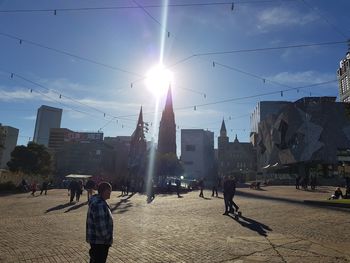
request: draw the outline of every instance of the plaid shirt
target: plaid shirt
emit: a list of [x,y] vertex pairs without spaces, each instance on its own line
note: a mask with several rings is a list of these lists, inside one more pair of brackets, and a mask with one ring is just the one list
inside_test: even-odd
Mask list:
[[100,244],[111,245],[113,242],[113,219],[111,211],[106,201],[102,199],[98,194],[91,197],[89,201],[89,206],[87,214],[86,229],[86,241],[91,244]]

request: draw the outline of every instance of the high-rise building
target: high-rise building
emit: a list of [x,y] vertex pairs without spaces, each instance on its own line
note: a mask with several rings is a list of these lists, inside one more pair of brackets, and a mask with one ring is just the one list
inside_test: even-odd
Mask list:
[[48,147],[50,131],[51,128],[60,128],[61,122],[62,113],[62,109],[52,107],[44,105],[43,105],[38,109],[37,114],[36,122],[33,140],[36,143],[41,144],[47,147]]
[[51,128],[50,130],[48,146],[49,149],[55,150],[59,149],[63,147],[65,143],[71,142],[75,142],[86,143],[98,141],[103,141],[103,133],[99,132],[78,132],[72,131],[66,128]]
[[339,70],[338,68],[337,72],[339,87],[339,100],[342,102],[350,102],[350,51],[348,51],[345,58],[340,61]]
[[181,161],[183,165],[185,171],[186,177],[193,179],[198,179],[205,178],[208,180],[214,181],[214,178],[210,178],[215,176],[213,171],[214,167],[214,133],[210,131],[206,131],[202,129],[181,129]]
[[161,154],[172,153],[176,155],[176,129],[175,118],[173,108],[173,106],[171,88],[169,87],[164,110],[163,110],[161,119],[160,124],[158,138],[158,152]]
[[14,149],[16,147],[19,131],[18,129],[8,126],[1,126],[1,123],[0,126],[0,168],[2,169],[7,168],[7,162],[10,161],[11,157],[11,153]]

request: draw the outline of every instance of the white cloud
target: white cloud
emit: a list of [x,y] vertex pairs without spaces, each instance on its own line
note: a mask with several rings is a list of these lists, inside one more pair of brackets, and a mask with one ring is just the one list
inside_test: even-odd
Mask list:
[[[333,80],[337,79],[336,78],[335,74],[326,73],[322,73],[310,70],[309,71],[297,72],[281,72],[273,76],[268,77],[266,78],[284,84],[294,86],[292,87],[298,86],[312,84],[325,82]],[[336,81],[335,83],[331,83],[325,86],[335,86],[337,85]]]
[[31,92],[27,89],[18,88],[14,88],[10,91],[5,89],[4,87],[0,87],[0,101],[8,102],[13,101],[27,100],[31,100],[36,97],[35,96],[33,93],[29,93]]
[[33,121],[31,120],[36,120],[36,115],[31,115],[33,116],[27,116],[23,117],[23,119]]
[[283,7],[274,7],[276,8],[267,9],[261,12],[258,16],[258,23],[257,28],[263,31],[267,31],[270,28],[275,27],[298,26],[303,26],[312,22],[319,18],[311,13],[302,14],[297,10],[289,8]]

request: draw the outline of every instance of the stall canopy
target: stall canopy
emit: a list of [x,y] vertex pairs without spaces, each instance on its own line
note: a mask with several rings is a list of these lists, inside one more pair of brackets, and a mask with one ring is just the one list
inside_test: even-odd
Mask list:
[[83,179],[91,178],[92,176],[93,175],[88,175],[74,174],[70,174],[64,177],[68,178]]

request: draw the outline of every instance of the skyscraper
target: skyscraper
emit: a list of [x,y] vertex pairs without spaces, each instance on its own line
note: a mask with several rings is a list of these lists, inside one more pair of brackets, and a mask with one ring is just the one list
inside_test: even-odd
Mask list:
[[0,168],[7,168],[7,162],[10,161],[11,157],[11,153],[14,149],[16,147],[19,131],[19,130],[13,127],[7,126],[2,126],[0,122]]
[[162,154],[171,153],[175,154],[176,156],[176,129],[175,118],[173,108],[172,95],[171,91],[171,87],[169,87],[167,95],[165,107],[162,113],[159,130],[158,139],[158,153]]
[[44,105],[43,105],[38,109],[37,114],[36,122],[33,140],[36,143],[41,144],[47,147],[48,147],[49,137],[51,128],[60,128],[61,122],[62,113],[62,109],[52,107]]
[[339,100],[342,102],[350,102],[350,51],[348,51],[345,58],[340,61],[339,70],[338,68],[337,72],[339,87]]

